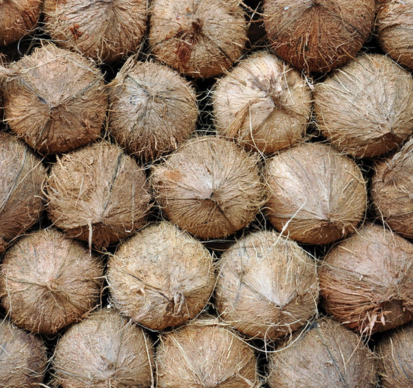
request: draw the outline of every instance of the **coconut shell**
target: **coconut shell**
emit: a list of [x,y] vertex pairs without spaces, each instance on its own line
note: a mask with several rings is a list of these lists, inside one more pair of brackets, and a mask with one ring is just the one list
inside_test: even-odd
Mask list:
[[153,62],[144,63],[128,61],[120,71],[109,89],[110,111],[109,129],[112,136],[129,154],[144,162],[149,162],[168,152],[177,148],[179,144],[188,139],[195,130],[198,113],[195,92],[192,85],[188,82],[175,71],[166,66]]
[[247,39],[247,27],[244,13],[238,1],[230,0],[201,0],[194,2],[190,0],[173,1],[167,0],[154,0],[152,5],[149,35],[149,43],[156,58],[182,73],[198,78],[208,78],[222,74],[226,69],[230,68],[243,52]]
[[230,235],[243,228],[253,221],[260,207],[263,203],[264,193],[264,187],[260,178],[256,160],[234,144],[226,140],[210,136],[206,136],[192,139],[183,145],[166,159],[164,163],[153,168],[152,184],[155,191],[156,198],[161,206],[164,214],[172,223],[202,239],[219,238]]
[[315,322],[309,327],[297,333],[290,339],[281,344],[277,350],[269,356],[269,374],[268,381],[270,388],[374,388],[376,384],[376,365],[373,353],[364,345],[359,336],[333,321],[326,319],[322,319]]
[[52,167],[47,184],[48,214],[54,225],[63,230],[69,237],[76,238],[94,245],[98,249],[105,247],[130,235],[145,225],[150,206],[149,202],[151,198],[148,192],[145,173],[130,156],[124,154],[121,148],[106,142],[100,142],[65,155]]
[[258,150],[266,154],[270,154],[280,149],[288,147],[300,141],[305,133],[311,110],[311,95],[310,90],[305,80],[298,71],[268,52],[259,52],[242,61],[230,73],[219,80],[214,93],[214,112],[218,130],[223,136],[235,139],[248,150]]
[[314,109],[318,127],[336,149],[359,158],[380,156],[395,148],[408,138],[413,133],[413,117],[410,113],[413,109],[413,80],[410,73],[400,67],[388,57],[381,55],[362,55],[332,74],[323,82],[316,85],[314,92]]
[[342,238],[355,231],[365,212],[367,204],[367,197],[366,184],[359,168],[355,162],[326,145],[318,143],[306,143],[282,152],[267,161],[266,177],[271,193],[266,209],[267,218],[277,230],[300,242],[312,244],[327,244]]
[[44,208],[44,202],[42,196],[42,187],[47,175],[45,170],[39,157],[34,154],[24,143],[18,140],[14,136],[0,131],[0,252],[4,252],[9,242],[27,230],[38,221]]
[[28,144],[41,154],[49,154],[66,152],[85,145],[95,140],[99,137],[105,118],[107,107],[107,93],[104,86],[103,73],[89,61],[78,54],[58,48],[51,43],[35,50],[31,55],[28,55],[9,67],[15,73],[4,82],[5,117],[11,129]]
[[413,245],[401,237],[382,227],[371,224],[366,224],[353,236],[339,243],[328,252],[319,271],[320,291],[322,297],[322,304],[328,313],[351,329],[366,335],[394,328],[413,320]]
[[72,326],[61,338],[57,344],[53,360],[54,378],[52,383],[53,387],[70,388],[146,388],[153,387],[152,380],[152,368],[154,364],[154,355],[152,343],[142,329],[130,323],[127,319],[120,316],[117,312],[105,309],[96,312],[80,323]]
[[213,260],[206,248],[197,240],[168,223],[163,222],[158,225],[153,225],[146,228],[120,245],[115,254],[110,257],[107,276],[113,305],[123,314],[132,318],[132,321],[154,330],[162,330],[168,327],[179,325],[199,314],[206,305],[215,286],[215,278]]

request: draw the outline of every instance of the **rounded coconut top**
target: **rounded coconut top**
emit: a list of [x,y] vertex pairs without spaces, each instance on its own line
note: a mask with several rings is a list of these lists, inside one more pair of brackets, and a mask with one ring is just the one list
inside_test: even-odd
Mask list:
[[230,68],[243,52],[247,39],[247,28],[244,13],[238,1],[232,0],[200,0],[195,2],[191,0],[172,1],[166,0],[154,0],[152,4],[149,35],[149,42],[156,58],[182,73],[198,78],[208,78],[222,74],[226,69]]
[[366,184],[360,169],[354,161],[334,150],[330,146],[318,143],[306,143],[279,153],[267,161],[266,172],[266,177],[270,190],[270,197],[266,206],[266,216],[275,228],[297,241],[310,244],[327,244],[342,238],[355,231],[365,212],[367,205],[367,195]]
[[202,239],[219,238],[228,236],[243,228],[253,221],[263,201],[265,188],[261,181],[256,159],[250,156],[235,144],[224,139],[210,136],[205,136],[192,139],[184,144],[176,151],[168,157],[164,163],[153,168],[152,184],[155,190],[155,195],[162,208],[163,213],[169,220],[183,229]]
[[269,371],[268,384],[272,388],[375,388],[377,380],[375,360],[372,352],[364,345],[359,336],[332,320],[322,319],[315,322],[307,328],[297,333],[291,338],[282,343],[277,350],[269,356]]
[[57,344],[53,360],[54,378],[52,386],[66,388],[148,388],[153,386],[152,369],[154,365],[154,355],[152,343],[141,328],[137,327],[125,318],[121,317],[118,312],[104,309],[93,313],[80,323],[72,326],[61,338]]
[[35,150],[42,154],[50,154],[66,152],[82,146],[98,138],[105,119],[107,107],[107,97],[102,72],[89,61],[78,54],[58,48],[52,44],[48,44],[34,50],[31,55],[27,55],[14,64],[10,66],[11,77],[5,80],[4,87],[5,117],[11,129]]
[[96,257],[92,256],[80,243],[66,237],[61,232],[51,229],[33,233],[22,238],[7,251],[1,266],[0,277],[0,291],[1,303],[16,325],[35,333],[54,334],[61,329],[80,319],[97,304],[101,291],[103,272],[103,267]]
[[217,286],[216,305],[222,319],[232,327],[249,336],[271,339],[289,334],[305,324],[317,311],[318,295],[319,291],[316,264],[307,253],[294,242],[281,236],[277,232],[261,231],[249,235],[239,240],[222,255]]
[[235,139],[247,149],[257,150],[266,154],[270,154],[280,149],[288,147],[300,141],[305,133],[311,110],[311,93],[305,79],[297,71],[275,56],[267,52],[258,52],[238,64],[230,73],[218,80],[213,97],[214,112],[218,131],[224,136]]
[[166,66],[153,62],[144,63],[128,61],[122,68],[109,88],[110,111],[109,120],[109,129],[112,136],[129,154],[144,162],[149,162],[170,151],[176,149],[181,142],[188,139],[195,130],[198,113],[195,91],[191,84],[182,77],[175,71]]
[[322,265],[319,269],[320,291],[322,298],[322,304],[328,313],[351,329],[368,336],[372,333],[391,329],[413,320],[413,246],[410,242],[378,225],[366,224],[353,236],[339,243],[328,252]]
[[104,142],[100,142],[65,155],[51,168],[47,186],[48,214],[54,225],[61,229],[70,237],[89,242],[99,249],[128,236],[145,225],[150,205],[150,197],[144,171],[131,157],[125,154],[120,147]]
[[342,65],[352,59],[360,49],[369,36],[372,29],[375,13],[375,0],[294,0],[264,0],[264,17],[265,27],[271,46],[277,55],[299,69],[303,69],[308,72],[325,72]]
[[206,305],[215,286],[215,277],[212,257],[199,241],[165,221],[159,224],[147,227],[120,245],[114,255],[109,259],[107,276],[113,305],[123,314],[132,318],[132,321],[154,330],[162,330],[168,327],[179,325],[199,314]]
[[314,109],[318,127],[336,149],[358,158],[379,156],[395,148],[408,138],[413,133],[413,117],[410,113],[413,109],[413,80],[411,74],[397,65],[393,60],[383,55],[373,54],[361,56],[334,72],[323,82],[316,85],[314,92]]

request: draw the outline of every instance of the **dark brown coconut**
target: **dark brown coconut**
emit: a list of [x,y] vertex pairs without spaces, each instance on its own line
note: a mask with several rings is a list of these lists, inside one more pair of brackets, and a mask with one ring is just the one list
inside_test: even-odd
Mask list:
[[160,344],[157,349],[157,388],[174,388],[178,387],[193,388],[256,388],[260,386],[257,374],[256,359],[253,349],[213,319],[204,319],[194,321],[185,327],[163,335]]
[[72,323],[81,319],[84,314],[92,309],[97,304],[101,291],[103,272],[102,266],[96,257],[90,255],[87,249],[78,242],[68,238],[56,230],[43,230],[31,234],[22,238],[7,251],[1,266],[0,279],[0,291],[1,303],[16,325],[35,333],[53,334]]
[[32,388],[41,386],[44,379],[46,368],[47,358],[45,345],[41,339],[25,331],[14,326],[6,320],[0,321],[0,387],[7,388]]
[[309,72],[327,72],[351,60],[361,48],[369,36],[372,29],[375,12],[375,0],[297,0],[293,2],[289,0],[264,0],[264,17],[265,27],[271,46],[277,55],[299,69],[303,69]]
[[0,253],[6,249],[8,242],[23,233],[38,221],[44,207],[42,195],[42,185],[46,178],[46,171],[42,164],[41,160],[22,142],[18,140],[13,136],[4,132],[0,132]]
[[357,234],[339,243],[328,252],[319,271],[320,291],[324,308],[336,319],[357,332],[368,335],[372,333],[391,329],[413,320],[413,245],[399,236],[377,225],[367,224],[358,230]]
[[321,319],[302,331],[297,333],[290,339],[281,344],[277,351],[270,355],[268,383],[271,388],[374,388],[376,384],[376,366],[373,354],[363,343],[359,336],[331,320]]
[[127,318],[122,318],[117,312],[108,310],[99,310],[80,323],[72,326],[62,337],[57,344],[55,351],[53,362],[54,371],[52,385],[56,387],[69,388],[145,388],[153,387],[152,369],[154,364],[154,357],[152,343],[142,329],[129,322]]
[[5,117],[11,129],[28,144],[42,154],[49,154],[65,152],[82,146],[98,138],[105,118],[107,107],[107,93],[104,86],[103,75],[92,63],[79,55],[49,44],[35,50],[31,55],[25,56],[10,67],[11,76],[4,83]]
[[413,80],[410,73],[400,67],[388,57],[376,54],[361,56],[330,75],[325,81],[316,85],[314,92],[314,103],[315,115],[318,126],[324,136],[339,150],[358,158],[379,156],[395,148],[408,138],[413,133],[413,117],[410,113],[413,109]]
[[311,95],[309,87],[298,71],[268,52],[259,52],[243,61],[227,75],[218,81],[213,100],[215,117],[218,130],[223,136],[236,139],[239,143],[248,149],[258,150],[266,154],[272,153],[280,149],[288,147],[300,141],[305,133],[311,110]]
[[112,137],[131,155],[144,162],[151,161],[168,152],[177,148],[180,143],[189,138],[195,130],[198,113],[195,92],[190,83],[169,67],[153,62],[144,63],[128,61],[120,71],[109,89],[110,109],[110,117],[109,127]]
[[195,77],[208,78],[221,74],[233,64],[242,54],[247,38],[246,22],[243,11],[238,1],[230,0],[223,1],[219,0],[201,0],[194,2],[190,0],[173,1],[167,0],[155,0],[152,5],[149,35],[149,42],[157,59],[176,69],[180,72]]
[[271,195],[266,207],[266,215],[275,228],[291,238],[304,243],[315,244],[327,244],[342,238],[355,231],[363,217],[367,204],[366,184],[359,168],[355,162],[326,145],[318,143],[307,143],[282,152],[267,161],[266,178],[271,191]]
[[253,221],[263,201],[264,193],[264,186],[261,182],[256,160],[234,144],[221,138],[207,136],[193,139],[184,144],[176,151],[162,164],[155,167],[153,172],[152,181],[156,197],[168,219],[176,225],[202,239],[219,238],[232,234],[246,226]]
[[268,231],[254,233],[241,239],[222,255],[217,286],[216,305],[222,319],[232,327],[249,336],[270,339],[289,334],[301,327],[317,312],[318,293],[319,293],[316,265],[309,255],[293,241],[284,238],[277,233]]

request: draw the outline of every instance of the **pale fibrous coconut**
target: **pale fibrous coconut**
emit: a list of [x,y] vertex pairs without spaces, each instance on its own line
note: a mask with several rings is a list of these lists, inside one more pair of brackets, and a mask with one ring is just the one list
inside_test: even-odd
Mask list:
[[336,151],[327,145],[319,143],[306,143],[278,153],[267,161],[266,172],[266,177],[270,190],[270,196],[265,208],[267,218],[277,230],[297,241],[310,244],[327,244],[351,234],[356,230],[364,215],[367,205],[367,195],[366,184],[361,171],[354,161]]
[[372,29],[375,13],[375,0],[298,0],[294,1],[288,0],[264,0],[264,17],[265,27],[271,46],[277,55],[299,69],[303,69],[308,72],[327,72],[349,61],[355,56],[369,36]]
[[305,324],[316,314],[319,290],[316,264],[308,254],[293,241],[285,238],[272,231],[259,231],[251,234],[239,240],[227,251],[221,257],[216,293],[216,306],[222,320],[232,327],[249,336],[271,339],[290,334]]
[[199,241],[165,221],[144,229],[121,244],[114,255],[109,258],[109,267],[107,275],[112,303],[122,314],[131,317],[133,321],[153,330],[162,330],[168,327],[179,325],[199,314],[208,302],[215,285],[215,277],[213,259],[207,250]]
[[266,154],[270,154],[280,149],[288,147],[302,140],[310,117],[311,107],[311,92],[305,78],[296,70],[275,56],[267,52],[258,52],[238,64],[230,73],[218,80],[213,96],[214,114],[218,131],[221,135],[235,139],[246,148],[260,151]]
[[106,142],[99,142],[65,155],[52,166],[46,187],[48,202],[48,215],[53,224],[63,230],[69,237],[76,238],[94,245],[96,249],[104,248],[132,234],[145,225],[150,206],[150,197],[144,171],[132,158],[124,153],[121,148]]
[[339,243],[328,252],[319,270],[320,290],[323,305],[326,311],[349,328],[365,335],[394,328],[413,320],[413,245],[406,240],[381,226],[370,224],[366,224],[353,236]]
[[334,147],[343,152],[358,158],[379,156],[397,147],[413,133],[413,118],[410,113],[413,109],[413,80],[411,74],[396,64],[393,60],[386,56],[377,54],[369,54],[361,56],[334,72],[323,82],[316,84],[314,92],[314,110],[318,128]]
[[160,156],[177,148],[179,144],[188,139],[195,130],[198,113],[195,91],[191,84],[177,72],[164,65],[153,62],[144,63],[128,60],[109,87],[109,128],[111,136],[131,155],[144,162],[152,161]]
[[152,2],[149,36],[149,43],[156,58],[182,73],[198,78],[207,78],[219,75],[232,66],[235,61],[239,59],[244,50],[247,39],[247,28],[244,13],[237,0],[200,0],[195,2],[191,0],[172,1],[166,0],[156,0]]
[[98,258],[90,254],[88,250],[78,242],[68,238],[62,233],[52,229],[46,229],[24,236],[6,252],[0,268],[0,291],[1,303],[8,313],[13,323],[20,327],[35,333],[53,334],[72,323],[78,321],[98,304],[103,280],[103,267]]
[[253,221],[263,203],[265,188],[260,178],[257,159],[249,155],[243,150],[231,142],[221,138],[210,136],[205,136],[192,139],[184,144],[168,157],[164,163],[153,167],[152,183],[156,198],[159,203],[166,218],[183,229],[202,239],[220,238],[230,235],[243,228]]

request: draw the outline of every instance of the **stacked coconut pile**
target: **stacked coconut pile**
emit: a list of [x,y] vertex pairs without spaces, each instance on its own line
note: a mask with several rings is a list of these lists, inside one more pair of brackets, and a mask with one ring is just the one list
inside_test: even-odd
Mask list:
[[413,315],[413,58],[413,0],[310,0],[218,1],[118,0],[108,1],[0,0],[0,256],[0,387],[157,387],[162,388],[413,387],[413,354],[411,350]]

